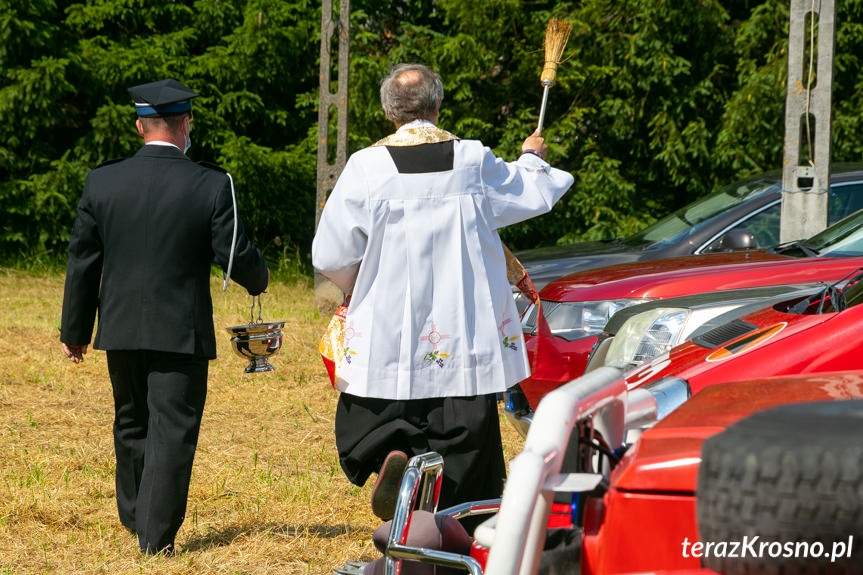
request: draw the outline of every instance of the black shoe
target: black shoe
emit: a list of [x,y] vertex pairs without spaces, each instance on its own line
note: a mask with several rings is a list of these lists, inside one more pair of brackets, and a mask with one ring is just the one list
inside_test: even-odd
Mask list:
[[401,451],[392,451],[387,456],[382,465],[372,490],[371,499],[372,513],[383,521],[387,521],[393,518],[401,482],[408,460],[407,455]]

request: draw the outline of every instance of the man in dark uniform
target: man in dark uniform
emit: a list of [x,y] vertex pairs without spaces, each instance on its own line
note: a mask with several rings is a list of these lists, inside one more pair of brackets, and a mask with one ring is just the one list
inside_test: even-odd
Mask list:
[[[113,429],[116,459],[116,497],[121,523],[136,534],[143,553],[172,552],[176,534],[184,518],[192,466],[207,389],[208,361],[216,356],[210,287],[211,263],[232,269],[231,278],[255,295],[266,289],[270,275],[260,251],[250,242],[236,213],[230,176],[220,170],[196,164],[184,154],[190,144],[191,99],[198,95],[178,81],[170,79],[130,88],[137,110],[136,126],[146,144],[130,159],[104,163],[88,174],[70,240],[60,336],[64,352],[75,364],[84,360],[98,309],[99,319],[94,348],[105,350],[114,395],[115,415]],[[235,233],[233,264],[229,265]]]

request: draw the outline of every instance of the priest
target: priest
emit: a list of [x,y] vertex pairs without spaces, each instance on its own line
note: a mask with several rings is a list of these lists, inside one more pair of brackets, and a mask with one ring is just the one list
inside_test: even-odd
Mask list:
[[341,466],[351,482],[362,486],[372,473],[379,472],[372,495],[372,511],[384,521],[392,517],[402,472],[410,455],[436,451],[445,459],[439,504],[442,508],[463,502],[500,497],[505,476],[496,395],[530,375],[518,314],[507,278],[505,256],[497,230],[549,211],[574,182],[571,175],[545,162],[546,144],[537,132],[525,138],[519,159],[506,162],[477,140],[463,140],[436,125],[444,92],[440,75],[422,64],[396,65],[380,86],[381,107],[396,129],[395,133],[351,156],[321,214],[312,249],[314,267],[351,296],[345,322],[343,359],[336,369],[335,387],[340,391],[335,421],[336,442]]

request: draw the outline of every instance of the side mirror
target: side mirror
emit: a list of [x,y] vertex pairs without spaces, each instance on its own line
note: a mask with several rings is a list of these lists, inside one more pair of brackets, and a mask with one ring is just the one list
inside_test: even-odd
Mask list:
[[757,243],[753,234],[746,229],[739,228],[730,230],[721,238],[720,245],[720,251],[732,251],[757,248]]

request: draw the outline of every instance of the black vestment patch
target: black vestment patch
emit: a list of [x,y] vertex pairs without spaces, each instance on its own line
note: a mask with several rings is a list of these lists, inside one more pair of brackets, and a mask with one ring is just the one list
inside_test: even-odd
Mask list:
[[454,161],[454,150],[453,139],[448,141],[412,146],[386,146],[394,162],[399,173],[413,174],[452,171]]

